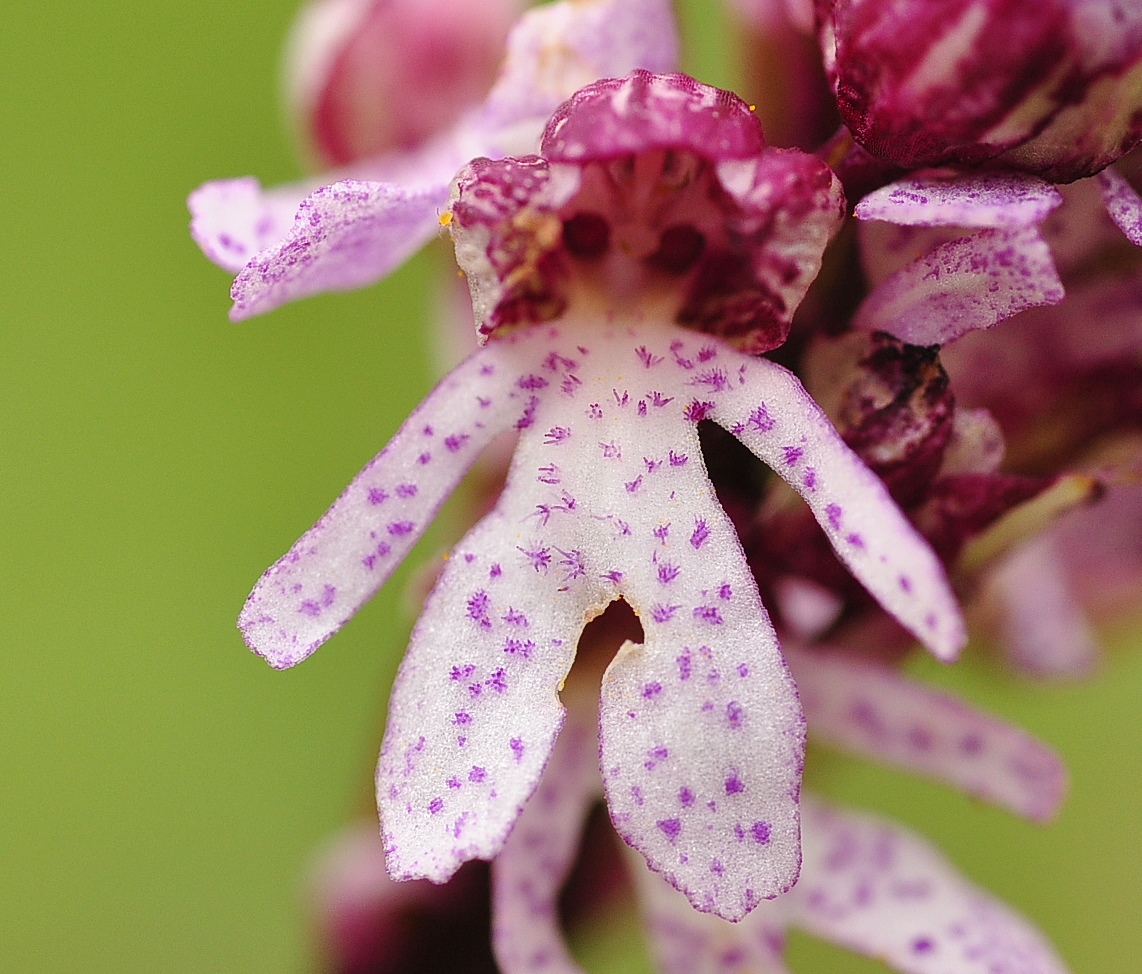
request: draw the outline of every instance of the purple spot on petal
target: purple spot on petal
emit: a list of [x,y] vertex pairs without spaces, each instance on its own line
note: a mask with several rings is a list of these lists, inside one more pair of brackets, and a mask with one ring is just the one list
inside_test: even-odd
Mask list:
[[916,938],[912,945],[913,952],[920,954],[928,953],[934,950],[935,944],[928,938],[926,937]]
[[793,446],[786,446],[782,448],[784,461],[787,466],[795,466],[800,460],[803,454],[802,448]]
[[749,673],[749,668],[747,664],[741,663],[737,668],[738,675],[743,678],[748,677]]
[[525,746],[521,738],[515,737],[510,740],[509,745],[515,757],[517,763],[521,761],[524,755],[525,750]]
[[693,611],[693,617],[712,625],[721,625],[724,621],[717,606],[698,606]]
[[471,715],[465,711],[460,711],[455,713],[453,723],[455,725],[463,726],[471,723],[472,721]]
[[489,573],[489,578],[499,578],[502,574],[502,570],[501,566],[497,562],[491,566]]
[[685,419],[693,423],[697,423],[707,418],[714,408],[714,403],[707,401],[703,401],[693,400],[685,409],[683,415]]
[[671,450],[668,457],[671,467],[680,467],[685,465],[688,461],[688,456],[684,454],[679,454],[672,450]]
[[677,565],[667,562],[663,562],[658,565],[657,572],[658,581],[662,584],[668,584],[678,577],[680,570]]
[[747,426],[752,430],[759,433],[768,433],[774,428],[775,422],[768,412],[765,403],[761,404],[752,411],[747,422]]
[[449,452],[455,453],[459,451],[470,438],[469,434],[453,434],[445,439],[445,445]]
[[[719,860],[715,859],[711,861],[710,867],[710,871],[716,875],[721,876],[725,870],[723,865]],[[729,956],[729,960],[731,963],[740,958],[740,952],[728,951],[726,955],[731,955],[737,953],[739,957]]]
[[731,729],[740,729],[744,718],[744,709],[738,701],[730,701],[726,706],[726,713],[727,721]]
[[695,802],[695,797],[693,791],[688,787],[683,786],[679,792],[679,801],[682,806],[686,808],[692,807]]
[[414,497],[418,494],[418,489],[416,485],[411,483],[401,483],[396,488],[396,495],[402,498],[409,498]]
[[399,521],[388,524],[386,529],[391,536],[397,537],[406,536],[412,533],[415,529],[414,523],[410,521]]
[[381,488],[370,488],[368,492],[368,502],[372,505],[379,505],[389,498],[386,491]]
[[656,823],[658,827],[672,844],[676,842],[682,830],[682,825],[680,819],[667,819],[665,820],[660,820]]
[[643,698],[648,699],[653,699],[662,693],[662,684],[656,681],[653,681],[646,684],[643,689],[642,694]]
[[423,452],[417,459],[417,462],[421,465],[427,465],[431,460],[431,453],[427,452]]
[[737,772],[733,772],[725,781],[724,786],[727,795],[738,794],[745,791],[745,785]]
[[710,533],[709,529],[704,519],[696,519],[695,528],[691,536],[690,541],[693,548],[700,549],[709,537]]
[[679,678],[684,681],[689,679],[692,673],[692,661],[690,655],[683,655],[676,658],[679,669]]
[[433,816],[438,814],[444,809],[444,803],[441,797],[436,797],[428,804],[428,810]]
[[468,775],[468,781],[475,783],[482,783],[487,777],[486,768],[473,765]]
[[770,842],[771,834],[771,827],[770,823],[763,821],[755,821],[751,827],[750,832],[755,842],[761,845],[765,845]]
[[651,617],[655,623],[662,624],[670,621],[680,606],[676,605],[663,605],[659,604],[651,607]]
[[841,506],[835,503],[831,503],[826,506],[825,511],[829,525],[834,530],[839,530],[841,521],[841,517],[843,512]]

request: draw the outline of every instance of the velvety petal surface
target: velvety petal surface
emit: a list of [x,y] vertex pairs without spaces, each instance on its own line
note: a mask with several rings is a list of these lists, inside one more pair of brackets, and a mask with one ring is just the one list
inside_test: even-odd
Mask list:
[[228,271],[238,272],[259,252],[283,239],[292,225],[297,208],[310,190],[304,183],[265,191],[254,176],[206,183],[189,196],[188,205],[191,215],[190,231],[193,238],[209,259]]
[[527,533],[527,499],[509,486],[496,510],[477,525],[452,552],[436,586],[426,602],[394,684],[377,776],[377,797],[390,873],[397,879],[428,878],[441,883],[468,859],[497,856],[539,780],[565,716],[557,694],[571,667],[581,629],[608,601],[594,578],[571,590],[553,563],[558,553],[532,542]]
[[598,771],[596,722],[593,706],[582,712],[572,708],[538,787],[527,804],[501,853],[493,863],[493,942],[502,974],[583,974],[569,953],[561,927],[558,900],[579,848],[580,838],[590,807],[603,793]]
[[882,281],[859,307],[853,326],[870,331],[885,331],[910,344],[945,344],[970,331],[987,328],[1019,312],[1034,307],[1059,303],[1065,294],[1052,261],[1049,248],[1033,228],[1013,230],[988,229],[945,243]]
[[327,512],[257,584],[240,615],[239,626],[248,645],[278,669],[299,663],[338,629],[375,593],[411,548],[484,445],[521,415],[528,401],[514,384],[531,363],[532,350],[527,344],[511,338],[481,350],[445,378],[398,431],[383,452],[371,461]]
[[886,962],[894,969],[909,974],[1063,974],[1067,971],[1046,940],[1028,921],[960,876],[942,855],[918,837],[896,825],[808,800],[804,801],[805,876],[796,889],[795,924],[815,935]]
[[[612,819],[619,834],[701,910],[737,921],[762,900],[786,891],[796,879],[800,863],[797,804],[803,760],[804,728],[799,705],[772,628],[730,522],[707,485],[704,494],[688,491],[683,510],[661,524],[670,530],[636,571],[628,572],[625,593],[646,631],[643,645],[624,644],[603,679],[600,721],[601,763]],[[701,463],[696,434],[686,447],[692,463]]]
[[1106,168],[1096,177],[1108,212],[1114,222],[1134,245],[1142,246],[1142,199],[1125,178],[1113,168]]
[[232,287],[232,320],[241,320],[318,292],[354,289],[381,278],[402,263],[439,231],[438,217],[449,199],[446,185],[411,190],[395,184],[346,180],[319,188],[300,203],[292,226],[282,241],[258,253],[242,269]]
[[1049,748],[1019,728],[981,712],[960,699],[925,686],[890,668],[854,659],[840,651],[805,650],[785,644],[785,654],[796,681],[812,735],[826,743],[886,763],[941,780],[973,795],[1035,820],[1046,820],[1055,814],[1066,790],[1066,773],[1062,762]]
[[793,374],[768,360],[742,357],[725,394],[709,416],[732,433],[803,496],[843,563],[882,605],[940,659],[951,660],[967,640],[962,617],[939,560],[889,497],[883,483],[858,459]]
[[940,226],[945,225],[981,228],[1018,228],[1038,225],[1064,200],[1059,191],[1043,180],[1020,173],[996,173],[955,176],[919,175],[904,178],[869,194],[857,204],[854,213],[859,220],[878,220],[908,226]]

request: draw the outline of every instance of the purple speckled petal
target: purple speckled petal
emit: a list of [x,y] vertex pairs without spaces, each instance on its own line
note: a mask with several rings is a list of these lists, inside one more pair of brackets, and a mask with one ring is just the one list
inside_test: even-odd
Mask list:
[[528,345],[511,339],[482,349],[446,377],[402,426],[384,450],[366,466],[324,516],[258,582],[240,615],[239,626],[248,645],[277,669],[300,662],[342,626],[375,593],[415,543],[483,446],[521,414],[527,402],[511,384],[528,361]]
[[1025,919],[960,876],[941,854],[910,832],[885,821],[827,807],[807,798],[804,803],[805,860],[802,880],[791,895],[796,899],[795,924],[815,935],[881,960],[905,974],[1066,974],[1066,969],[1042,935]]
[[518,22],[508,41],[508,52],[500,77],[489,96],[482,117],[482,125],[489,129],[503,129],[529,119],[546,119],[572,94],[600,78],[621,77],[637,67],[654,72],[670,72],[678,67],[679,42],[671,3],[666,0],[576,0],[546,5],[530,11]]
[[1134,245],[1142,246],[1142,199],[1125,178],[1113,168],[1107,168],[1098,174],[1097,179],[1107,211],[1114,222]]
[[842,561],[878,601],[941,660],[953,659],[967,639],[962,615],[938,559],[889,496],[882,482],[849,449],[821,410],[791,373],[768,360],[740,357],[740,375],[709,417],[730,431],[803,496]]
[[190,195],[191,233],[208,258],[231,272],[244,271],[234,284],[234,321],[269,311],[285,302],[323,291],[361,287],[389,273],[437,232],[435,217],[447,202],[449,181],[467,160],[533,152],[544,123],[556,108],[577,90],[601,77],[620,75],[638,67],[664,72],[677,67],[678,43],[671,3],[664,0],[568,0],[529,11],[513,29],[501,75],[484,104],[434,139],[410,151],[390,153],[361,161],[324,178],[342,180],[323,187],[315,179],[264,191],[253,177],[208,183]]
[[1039,225],[1063,200],[1062,195],[1050,184],[1038,178],[1018,173],[1006,173],[958,175],[950,178],[931,175],[906,177],[871,193],[857,204],[854,213],[859,220],[879,220],[901,225],[920,226],[957,226],[979,228],[1015,228]]
[[782,958],[792,896],[784,896],[761,904],[739,923],[730,923],[713,914],[696,912],[687,899],[633,855],[628,855],[629,870],[634,881],[654,961],[662,974],[788,974]]
[[885,331],[906,342],[913,344],[945,344],[972,330],[983,329],[1028,308],[1059,303],[1065,296],[1047,245],[1032,227],[1015,230],[988,229],[945,243],[882,281],[859,307],[853,326],[871,331]]
[[622,78],[606,78],[577,91],[550,119],[541,142],[541,155],[553,163],[579,163],[600,159],[608,159],[658,148],[687,150],[713,160],[744,159],[758,155],[765,144],[761,126],[745,102],[732,93],[705,85],[683,74],[651,74],[644,70],[637,70]]
[[792,682],[733,528],[709,489],[688,496],[686,518],[671,517],[671,531],[637,572],[629,572],[626,597],[640,617],[645,633],[644,645],[624,644],[603,678],[600,719],[601,765],[612,819],[619,834],[689,899],[696,909],[738,921],[763,899],[784,892],[795,882],[800,863],[797,803],[803,759],[804,723]]
[[246,177],[206,183],[190,195],[187,202],[191,215],[190,231],[193,238],[210,260],[227,270],[235,273],[241,270],[254,255],[284,238],[292,224],[298,206],[312,188],[300,183],[264,191],[256,178]]
[[531,797],[503,849],[493,864],[493,944],[502,974],[583,974],[569,953],[562,931],[558,906],[563,884],[573,865],[587,813],[602,792],[597,759],[597,737],[594,707],[584,713],[572,707],[535,794]]
[[608,601],[596,579],[572,589],[563,584],[566,575],[554,570],[557,552],[529,541],[522,509],[527,495],[509,484],[496,510],[481,521],[453,551],[413,633],[393,689],[377,777],[377,794],[390,873],[397,879],[426,878],[444,882],[465,860],[497,856],[539,780],[565,716],[557,693],[571,668],[582,627]]
[[785,644],[785,654],[796,680],[812,735],[832,745],[953,784],[970,795],[987,800],[1034,820],[1047,820],[1055,814],[1066,790],[1066,773],[1062,762],[1049,748],[1019,728],[981,712],[960,699],[925,686],[887,667],[857,660],[840,652],[808,651]]
[[346,180],[319,188],[300,204],[292,226],[283,241],[257,254],[237,276],[230,293],[235,302],[230,317],[238,321],[268,311],[290,301],[324,291],[354,289],[381,278],[405,260],[439,231],[438,216],[448,201],[448,187],[441,185],[409,190],[394,184]]
[[1068,582],[1053,533],[1049,530],[1027,542],[1007,556],[989,575],[985,583],[987,595],[998,605],[999,636],[1006,656],[1013,665],[1035,677],[1075,677],[1089,674],[1096,665],[1099,654],[1098,638],[1080,603]]

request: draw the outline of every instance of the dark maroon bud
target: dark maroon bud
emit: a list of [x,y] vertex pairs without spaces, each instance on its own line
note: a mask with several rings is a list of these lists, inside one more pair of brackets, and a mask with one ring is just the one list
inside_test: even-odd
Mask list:
[[822,46],[842,117],[858,142],[874,155],[907,169],[943,165],[995,165],[1024,171],[1065,183],[1098,172],[1142,141],[1142,5],[1124,0],[835,0],[819,4]]

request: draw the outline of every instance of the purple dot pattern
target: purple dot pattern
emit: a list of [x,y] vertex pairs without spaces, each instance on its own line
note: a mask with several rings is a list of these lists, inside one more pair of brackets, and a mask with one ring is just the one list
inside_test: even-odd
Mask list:
[[499,856],[494,861],[492,875],[493,946],[501,970],[508,974],[539,972],[546,974],[582,974],[564,943],[558,907],[559,894],[575,859],[586,814],[601,795],[596,755],[597,745],[594,714],[571,712],[535,794],[531,797]]
[[[192,237],[211,261],[238,275],[231,290],[233,320],[243,320],[310,294],[365,286],[389,273],[439,232],[438,214],[447,206],[452,177],[474,156],[503,157],[503,144],[517,144],[519,130],[533,129],[536,137],[549,116],[587,80],[620,76],[637,67],[665,73],[677,67],[678,43],[671,7],[662,0],[610,0],[594,4],[558,3],[523,16],[511,33],[500,77],[483,105],[422,147],[361,161],[348,168],[349,178],[314,189],[311,180],[266,190],[252,177],[206,183],[189,197]],[[561,74],[550,69],[552,56],[573,59],[577,70]]]
[[840,652],[809,651],[785,644],[785,657],[794,675],[811,733],[817,738],[839,748],[948,783],[966,793],[1038,822],[1050,819],[1057,811],[1066,792],[1066,770],[1052,750],[1021,729],[984,713],[957,698],[932,689],[889,668],[847,658]]
[[1107,167],[1096,177],[1108,213],[1115,224],[1132,243],[1142,247],[1142,200],[1125,178],[1113,168]]
[[669,974],[743,974],[760,971],[784,972],[785,933],[795,927],[843,947],[880,960],[903,974],[1065,974],[1067,970],[1040,933],[1018,914],[965,881],[941,855],[921,839],[894,824],[826,806],[807,796],[802,804],[804,853],[801,880],[788,895],[761,904],[737,925],[697,911],[663,879],[632,859],[630,865],[647,923],[651,950],[659,969]]
[[[940,653],[955,651],[962,623],[935,558],[789,372],[767,361],[748,357],[718,340],[663,323],[585,320],[567,316],[557,325],[531,326],[491,342],[445,379],[324,517],[257,585],[240,620],[246,640],[276,666],[293,665],[334,632],[380,585],[418,537],[481,447],[528,412],[534,421],[521,430],[512,471],[497,507],[453,550],[423,611],[395,684],[376,785],[392,875],[445,880],[464,860],[496,856],[537,782],[564,717],[558,696],[585,621],[622,596],[641,617],[647,643],[622,649],[609,669],[602,690],[600,755],[611,813],[620,834],[702,908],[733,919],[794,883],[799,858],[797,804],[804,731],[800,705],[737,538],[705,474],[688,390],[698,368],[729,377],[706,391],[709,417],[731,429],[760,457],[778,465],[794,445],[818,473],[807,499],[855,573],[907,626],[919,617],[934,621],[919,634]],[[748,837],[759,820],[771,828],[764,845]],[[895,579],[905,571],[916,582],[911,593],[902,592]],[[673,841],[656,823],[678,819]],[[688,809],[677,800],[683,787],[694,795]],[[845,540],[858,530],[865,542],[858,547]],[[663,403],[641,412],[638,402]]]
[[1049,249],[1035,226],[1012,229],[985,229],[945,242],[881,281],[858,308],[853,326],[868,331],[885,331],[910,344],[947,344],[970,331],[988,328],[1022,311],[1061,302],[1065,294]]
[[947,178],[932,176],[912,176],[901,179],[871,193],[860,201],[853,212],[859,220],[875,220],[909,226],[946,226],[1013,229],[1040,225],[1064,200],[1058,190],[1042,179],[1017,172],[999,172],[979,174],[965,174]]

